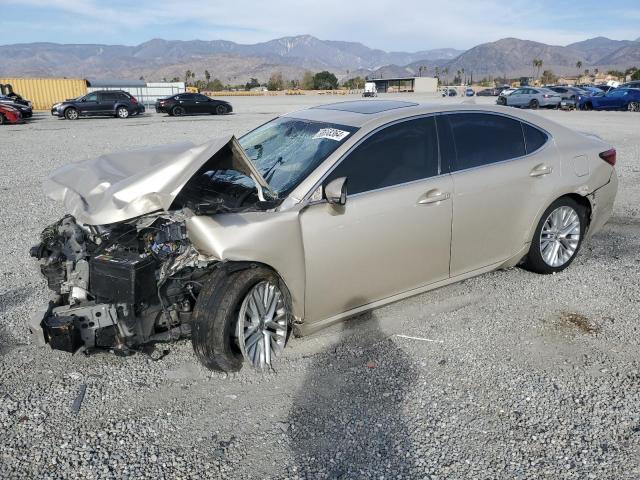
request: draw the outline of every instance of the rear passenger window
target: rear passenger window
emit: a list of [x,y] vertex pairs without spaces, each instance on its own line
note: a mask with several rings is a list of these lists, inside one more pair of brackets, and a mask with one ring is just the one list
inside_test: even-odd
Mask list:
[[548,138],[547,134],[536,128],[528,124],[522,123],[522,128],[524,133],[526,150],[527,154],[534,152],[543,146],[546,142]]
[[457,114],[443,115],[444,123],[448,123],[455,147],[455,155],[447,160],[451,161],[453,171],[457,171],[511,159],[525,155],[525,149],[524,138],[521,123],[517,120],[495,114],[469,112]]
[[326,181],[327,183],[335,178],[348,177],[348,194],[355,194],[439,175],[438,160],[438,144],[435,123],[435,118],[432,116],[424,118],[406,121],[384,128],[367,139],[343,160],[330,174]]
[[104,103],[105,102],[115,101],[117,97],[117,94],[113,93],[102,93],[101,95],[101,99]]

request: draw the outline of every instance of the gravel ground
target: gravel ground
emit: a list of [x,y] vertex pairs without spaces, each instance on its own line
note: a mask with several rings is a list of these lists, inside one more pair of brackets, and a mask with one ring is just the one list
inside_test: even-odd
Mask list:
[[[492,273],[399,302],[305,338],[293,340],[273,372],[261,375],[246,369],[232,376],[208,372],[195,361],[189,340],[166,345],[169,354],[121,358],[110,355],[74,356],[31,345],[25,325],[31,314],[48,300],[46,288],[27,252],[43,227],[65,212],[42,195],[40,184],[47,172],[60,165],[114,151],[189,139],[197,142],[232,131],[239,134],[284,112],[332,100],[331,96],[233,98],[234,116],[171,118],[152,113],[141,118],[60,121],[40,113],[28,125],[0,128],[0,203],[0,428],[0,478],[327,478],[522,479],[527,478],[640,479],[640,338],[638,334],[640,293],[640,116],[624,112],[540,112],[571,127],[600,135],[617,147],[620,188],[613,219],[587,244],[567,272],[543,277],[518,269]],[[70,408],[82,385],[88,386],[78,414]],[[461,99],[436,99],[456,103]]]

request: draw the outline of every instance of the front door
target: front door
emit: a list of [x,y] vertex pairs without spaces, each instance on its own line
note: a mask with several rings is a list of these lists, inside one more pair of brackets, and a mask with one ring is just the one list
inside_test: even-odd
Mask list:
[[336,178],[347,177],[348,193],[346,205],[342,207],[331,205],[324,201],[312,203],[301,214],[301,225],[304,242],[306,273],[305,318],[309,322],[323,320],[349,310],[447,278],[449,274],[452,181],[448,174],[442,174],[439,167],[437,138],[434,116],[393,124],[371,135],[342,160],[326,179],[324,185]]
[[87,95],[78,103],[81,114],[86,115],[97,115],[100,109],[98,94],[94,92]]

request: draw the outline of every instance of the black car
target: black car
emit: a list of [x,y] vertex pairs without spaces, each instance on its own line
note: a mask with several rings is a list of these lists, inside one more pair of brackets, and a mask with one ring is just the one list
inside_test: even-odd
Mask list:
[[6,105],[14,108],[20,111],[22,115],[22,118],[29,118],[33,116],[32,107],[31,102],[25,101],[21,97],[17,98],[3,95],[0,95],[0,104]]
[[496,88],[488,88],[486,89],[481,90],[475,94],[477,95],[475,96],[498,96],[501,90],[500,90]]
[[77,119],[81,116],[114,116],[118,118],[127,118],[132,115],[137,115],[145,112],[145,107],[137,101],[135,97],[124,91],[116,90],[112,91],[96,91],[75,99],[67,100],[52,106],[51,111],[52,115],[65,118],[69,120],[73,120]]
[[231,104],[225,101],[213,99],[202,94],[196,93],[180,93],[167,98],[158,99],[155,105],[156,112],[161,113],[167,113],[171,116],[181,116],[187,114],[214,114],[221,115],[231,113],[233,110]]

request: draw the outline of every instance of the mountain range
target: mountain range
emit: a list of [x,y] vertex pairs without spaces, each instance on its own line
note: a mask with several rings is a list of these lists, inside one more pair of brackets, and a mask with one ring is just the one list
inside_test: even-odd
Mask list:
[[136,79],[142,76],[148,81],[176,77],[183,78],[186,70],[191,70],[202,80],[207,69],[213,78],[218,78],[224,83],[245,83],[251,76],[265,82],[273,72],[281,72],[285,78],[301,78],[305,71],[330,70],[342,79],[358,75],[376,78],[396,76],[411,76],[420,73],[420,67],[427,68],[425,75],[433,75],[436,67],[442,71],[447,69],[450,79],[458,69],[477,79],[489,76],[504,76],[513,77],[531,75],[533,58],[543,59],[543,69],[551,69],[557,74],[576,73],[576,63],[581,62],[582,68],[621,69],[640,64],[640,40],[612,40],[601,36],[565,46],[548,45],[543,43],[513,38],[506,38],[478,45],[466,51],[448,48],[403,52],[386,51],[371,48],[356,42],[321,40],[310,35],[299,35],[253,44],[241,44],[225,40],[205,41],[198,40],[186,41],[154,39],[136,46],[113,45],[37,43],[4,45],[0,46],[0,77],[21,76],[62,76],[67,77]]

